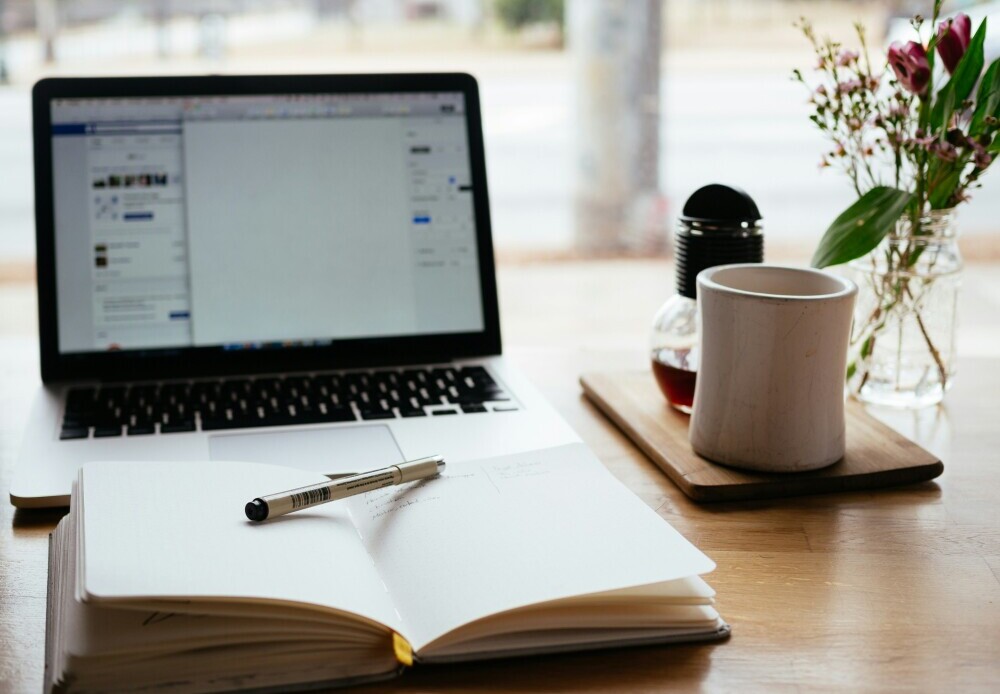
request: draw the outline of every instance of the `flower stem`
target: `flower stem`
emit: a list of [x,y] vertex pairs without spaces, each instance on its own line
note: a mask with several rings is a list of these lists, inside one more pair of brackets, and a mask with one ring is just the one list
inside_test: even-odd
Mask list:
[[[934,344],[920,313],[915,306],[914,314],[917,324],[939,371],[941,384],[942,388],[946,387],[948,379],[947,370],[939,351]],[[915,298],[907,286],[906,292],[914,302]]]

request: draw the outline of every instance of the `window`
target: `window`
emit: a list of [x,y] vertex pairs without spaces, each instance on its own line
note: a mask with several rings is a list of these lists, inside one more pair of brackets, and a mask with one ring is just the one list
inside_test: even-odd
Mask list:
[[[688,194],[704,183],[719,181],[742,186],[759,202],[770,252],[785,248],[807,255],[829,222],[852,200],[852,191],[837,173],[817,169],[825,143],[807,120],[806,95],[788,77],[792,67],[808,68],[812,60],[808,45],[790,25],[801,13],[811,17],[819,29],[848,37],[855,18],[867,24],[873,46],[881,47],[894,26],[897,2],[670,0],[664,3],[622,3],[621,15],[577,17],[602,3],[522,2],[518,0],[308,0],[288,1],[250,0],[208,3],[212,12],[197,12],[198,3],[68,0],[8,1],[0,49],[6,85],[0,85],[0,158],[5,186],[0,187],[0,264],[31,261],[34,252],[31,180],[30,85],[46,74],[248,73],[263,72],[469,71],[480,78],[495,242],[500,256],[565,254],[579,249],[584,223],[606,227],[610,237],[641,251],[665,249],[675,217]],[[996,219],[1000,218],[1000,174],[989,173],[973,204],[962,209],[962,236],[996,238]],[[663,50],[630,56],[619,27],[658,15]],[[615,85],[636,70],[646,70],[650,94],[626,96]],[[593,211],[617,195],[638,200],[602,222]],[[655,181],[650,190],[629,177],[640,168]],[[638,153],[630,149],[637,141],[654,143]],[[982,5],[982,12],[996,12],[996,3]],[[620,170],[620,176],[594,176]]]

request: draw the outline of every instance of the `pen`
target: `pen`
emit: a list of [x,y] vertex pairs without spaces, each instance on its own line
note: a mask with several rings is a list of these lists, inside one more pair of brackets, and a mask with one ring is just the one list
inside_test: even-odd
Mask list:
[[443,457],[438,455],[407,461],[384,468],[348,476],[339,479],[298,488],[257,498],[246,504],[245,511],[247,518],[253,521],[262,521],[296,511],[373,490],[434,476],[440,473],[446,465]]

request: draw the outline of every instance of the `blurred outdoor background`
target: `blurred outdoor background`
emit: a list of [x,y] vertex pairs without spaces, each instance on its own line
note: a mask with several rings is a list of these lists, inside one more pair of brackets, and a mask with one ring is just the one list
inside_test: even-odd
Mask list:
[[[836,172],[817,168],[825,143],[809,122],[804,88],[788,79],[794,66],[808,71],[814,62],[809,46],[791,22],[807,15],[819,29],[852,43],[852,22],[864,22],[878,63],[890,38],[907,32],[905,16],[930,12],[931,1],[871,0],[315,0],[0,0],[0,277],[32,279],[34,254],[30,90],[36,80],[50,75],[462,71],[476,75],[481,86],[495,244],[501,260],[601,254],[647,255],[668,252],[674,221],[688,195],[706,182],[725,182],[743,187],[756,199],[763,216],[769,257],[806,259],[827,225],[853,199],[847,180]],[[960,228],[968,254],[996,256],[1000,243],[1000,174],[988,173],[983,188],[960,214]],[[1000,54],[1000,3],[949,2],[945,9],[967,11],[975,18],[996,14],[987,59]]]

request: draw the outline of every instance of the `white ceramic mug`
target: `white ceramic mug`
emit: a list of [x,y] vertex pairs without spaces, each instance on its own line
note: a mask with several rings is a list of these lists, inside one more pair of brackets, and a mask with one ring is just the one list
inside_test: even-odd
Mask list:
[[731,466],[763,471],[788,472],[811,470],[830,465],[843,457],[845,450],[845,371],[850,330],[857,287],[851,281],[817,270],[758,264],[721,265],[702,271],[697,277],[701,351],[689,436],[694,451],[710,460]]

